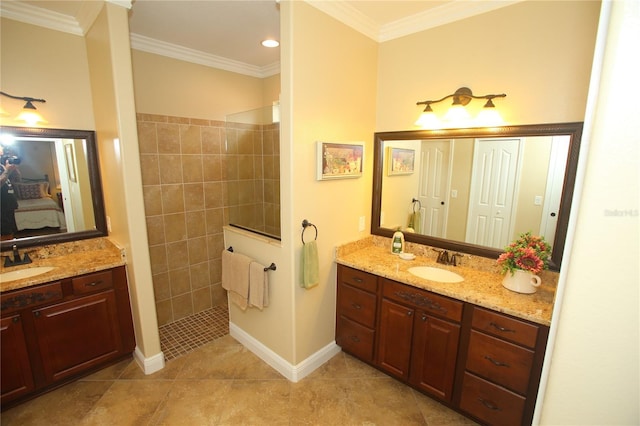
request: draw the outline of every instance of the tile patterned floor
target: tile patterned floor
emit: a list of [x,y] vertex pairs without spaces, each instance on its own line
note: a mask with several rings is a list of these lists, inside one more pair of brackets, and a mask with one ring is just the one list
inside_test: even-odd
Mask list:
[[229,334],[228,321],[228,306],[216,306],[211,309],[193,315],[163,326],[159,328],[161,347],[167,361],[188,353],[200,347],[205,344],[223,336]]
[[476,424],[425,396],[344,353],[339,353],[309,376],[297,383],[291,383],[230,336],[226,335],[167,362],[165,369],[146,377],[133,360],[129,359],[1,413],[0,422],[3,426],[60,425],[158,426],[240,425],[280,425],[287,426],[310,425],[423,425],[473,425]]

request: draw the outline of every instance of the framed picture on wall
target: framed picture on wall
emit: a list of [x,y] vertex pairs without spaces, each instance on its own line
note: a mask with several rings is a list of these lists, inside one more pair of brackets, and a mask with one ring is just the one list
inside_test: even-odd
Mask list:
[[388,155],[388,176],[399,175],[405,175],[414,173],[415,154],[415,150],[390,147]]
[[361,177],[363,173],[364,153],[364,143],[360,142],[338,143],[317,141],[317,180],[328,180],[333,179],[356,178]]

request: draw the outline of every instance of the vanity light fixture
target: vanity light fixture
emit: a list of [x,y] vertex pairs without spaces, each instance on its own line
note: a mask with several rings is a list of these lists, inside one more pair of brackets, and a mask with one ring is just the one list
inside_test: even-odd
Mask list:
[[[437,129],[442,127],[446,123],[448,127],[469,127],[471,122],[471,117],[465,106],[473,99],[486,99],[487,101],[484,106],[477,119],[477,126],[493,126],[502,124],[502,120],[493,102],[494,98],[506,97],[506,94],[490,94],[479,96],[473,95],[472,90],[466,87],[461,87],[452,94],[448,95],[437,100],[430,100],[417,102],[417,105],[425,105],[425,109],[415,124],[426,129]],[[444,123],[436,116],[430,105],[441,102],[452,97],[453,99],[452,105],[444,117]]]
[[21,100],[26,102],[20,114],[16,117],[15,121],[22,121],[26,123],[31,126],[34,126],[39,123],[47,123],[40,113],[38,113],[36,108],[33,104],[33,102],[38,102],[45,103],[47,100],[30,97],[26,97],[14,96],[4,92],[0,91],[1,95],[14,99]]

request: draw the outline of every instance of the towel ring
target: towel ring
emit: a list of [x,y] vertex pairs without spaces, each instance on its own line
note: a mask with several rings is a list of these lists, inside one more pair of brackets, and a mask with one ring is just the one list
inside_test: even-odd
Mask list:
[[304,219],[302,223],[302,227],[303,227],[301,235],[301,237],[303,245],[305,244],[304,235],[304,233],[307,227],[312,226],[315,230],[315,236],[314,241],[317,240],[318,232],[317,227],[313,224],[308,221],[309,220]]
[[[421,203],[418,199],[414,198],[413,197],[412,202],[413,204],[412,209],[415,214],[418,211],[422,209]],[[418,208],[416,211],[416,204]]]

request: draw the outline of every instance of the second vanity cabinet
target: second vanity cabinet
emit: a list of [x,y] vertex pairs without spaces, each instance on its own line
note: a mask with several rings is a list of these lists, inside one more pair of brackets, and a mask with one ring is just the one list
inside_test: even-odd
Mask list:
[[126,276],[124,266],[106,270],[4,293],[1,298],[2,318],[1,330],[2,344],[1,352],[2,368],[2,405],[72,379],[130,354],[135,345]]
[[489,425],[505,425],[530,424],[533,415],[548,333],[548,327],[513,317],[338,264],[336,342],[345,351],[474,419]]

